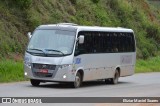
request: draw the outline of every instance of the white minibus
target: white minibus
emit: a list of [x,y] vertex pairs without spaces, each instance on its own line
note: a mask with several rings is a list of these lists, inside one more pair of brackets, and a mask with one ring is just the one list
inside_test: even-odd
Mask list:
[[109,27],[87,26],[80,26],[75,24],[69,23],[58,23],[60,24],[42,25],[38,26],[33,33],[34,34],[28,33],[30,40],[27,47],[24,58],[24,75],[31,80],[30,81],[33,86],[38,86],[42,82],[67,82],[73,86],[71,87],[77,88],[81,86],[82,82],[88,81],[99,80],[103,80],[107,83],[117,84],[119,77],[129,76],[134,74],[134,68],[136,60],[136,51],[135,38],[134,33],[132,29],[123,28],[119,27]]

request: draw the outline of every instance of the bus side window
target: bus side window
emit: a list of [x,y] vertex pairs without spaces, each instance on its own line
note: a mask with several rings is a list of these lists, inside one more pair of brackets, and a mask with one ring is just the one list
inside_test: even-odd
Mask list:
[[111,45],[110,42],[111,44],[110,36],[108,32],[105,33],[105,37],[106,43],[105,44],[106,52],[108,52],[109,53],[111,48],[110,45]]
[[75,50],[74,56],[75,55],[76,57],[79,53],[78,48],[78,43],[76,43]]
[[131,51],[134,52],[135,52],[135,42],[133,33],[130,33],[131,39]]
[[84,44],[80,44],[77,42],[76,44],[75,51],[74,55],[76,56],[82,54],[86,53],[85,52]]

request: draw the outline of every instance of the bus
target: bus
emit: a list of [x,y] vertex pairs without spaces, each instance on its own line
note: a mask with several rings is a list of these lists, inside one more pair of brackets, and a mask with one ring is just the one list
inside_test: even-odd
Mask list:
[[119,77],[129,76],[134,74],[134,70],[136,59],[136,46],[134,32],[132,29],[123,28],[119,27],[110,27],[88,26],[81,26],[76,24],[70,23],[58,23],[60,24],[39,25],[34,31],[32,35],[30,31],[28,34],[29,42],[25,52],[24,61],[24,73],[25,77],[29,78],[32,85],[37,87],[42,82],[65,82],[71,85],[75,88],[77,88],[81,86],[83,82],[87,81],[102,80],[107,83],[117,84]]

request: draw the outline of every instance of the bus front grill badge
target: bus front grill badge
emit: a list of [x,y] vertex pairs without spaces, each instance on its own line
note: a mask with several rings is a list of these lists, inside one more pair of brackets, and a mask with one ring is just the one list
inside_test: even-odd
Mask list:
[[44,69],[48,67],[46,65],[42,65],[42,69]]

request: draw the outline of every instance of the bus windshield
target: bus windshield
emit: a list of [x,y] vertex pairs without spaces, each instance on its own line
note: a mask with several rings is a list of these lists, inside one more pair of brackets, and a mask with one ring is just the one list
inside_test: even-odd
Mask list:
[[75,32],[60,30],[51,30],[45,29],[47,30],[42,29],[44,30],[37,30],[34,32],[32,37],[30,41],[28,46],[27,51],[31,53],[41,54],[56,55],[68,55],[72,53],[74,45],[75,37]]

